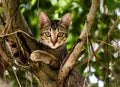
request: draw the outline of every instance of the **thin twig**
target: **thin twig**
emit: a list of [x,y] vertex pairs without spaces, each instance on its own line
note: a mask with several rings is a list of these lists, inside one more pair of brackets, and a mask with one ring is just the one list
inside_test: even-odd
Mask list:
[[19,86],[20,87],[22,87],[18,78],[16,74],[16,73],[12,67],[11,65],[11,67],[12,69],[16,79]]
[[[120,19],[117,19],[113,25],[111,27],[108,33],[105,37],[101,42],[99,45],[99,47],[95,50],[95,54],[100,50],[107,40],[107,38],[111,38],[110,37],[115,29],[116,29],[116,27],[120,21]],[[86,63],[86,61],[87,63],[90,58],[90,61],[93,57],[94,59],[94,55],[95,56],[92,52],[89,57],[88,59],[88,57],[79,62],[78,66],[80,66]]]
[[110,69],[109,66],[106,65],[101,62],[97,57],[92,45],[92,43],[90,39],[89,37],[89,39],[90,45],[93,53],[95,57],[97,62],[103,67],[106,69],[106,74],[104,82],[105,83],[107,76],[109,70],[116,78],[116,82],[115,87],[117,87],[118,82],[118,78],[115,72]]
[[[89,41],[92,52],[94,55],[98,63],[104,67],[108,70],[109,70],[109,67],[106,66],[101,62],[100,61],[97,57],[93,47],[92,44],[91,40],[90,39],[89,37]],[[90,58],[89,57],[89,59],[90,59]]]
[[117,87],[118,82],[118,78],[115,72],[108,68],[110,67],[104,64],[97,58],[96,54],[92,45],[92,43],[89,37],[88,38],[92,52],[94,55],[96,59],[96,60],[102,67],[106,69],[106,74],[104,82],[105,83],[107,76],[109,70],[116,78],[116,82],[115,87]]
[[19,30],[12,32],[12,33],[0,35],[0,37],[1,39],[7,37],[14,35],[17,35],[19,33],[25,34],[27,36],[32,39],[34,39],[34,38],[30,36],[30,35],[25,32],[21,30]]

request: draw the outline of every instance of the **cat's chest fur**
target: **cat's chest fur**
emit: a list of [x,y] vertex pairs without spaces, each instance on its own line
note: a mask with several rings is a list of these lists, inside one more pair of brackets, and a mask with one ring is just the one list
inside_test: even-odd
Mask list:
[[59,47],[55,49],[53,49],[45,45],[41,42],[40,42],[42,45],[42,50],[43,50],[53,55],[59,60],[62,62],[62,60],[66,57],[67,53],[67,51],[66,44],[64,44]]

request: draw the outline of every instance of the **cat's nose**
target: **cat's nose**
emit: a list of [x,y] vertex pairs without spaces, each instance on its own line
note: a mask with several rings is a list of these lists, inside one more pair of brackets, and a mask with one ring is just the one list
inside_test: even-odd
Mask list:
[[53,38],[55,39],[51,38],[51,41],[54,46],[57,42],[57,38]]

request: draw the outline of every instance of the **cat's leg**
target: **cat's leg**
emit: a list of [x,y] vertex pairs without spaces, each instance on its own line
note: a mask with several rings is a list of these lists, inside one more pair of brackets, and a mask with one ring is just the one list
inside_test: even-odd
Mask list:
[[51,54],[45,51],[39,50],[35,50],[37,51],[33,51],[30,56],[30,59],[35,62],[42,62],[49,65],[53,68],[57,68],[59,64],[57,58]]

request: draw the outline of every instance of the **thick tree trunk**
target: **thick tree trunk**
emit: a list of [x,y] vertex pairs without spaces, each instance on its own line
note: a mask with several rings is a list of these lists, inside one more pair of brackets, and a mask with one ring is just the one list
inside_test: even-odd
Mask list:
[[6,20],[5,19],[6,23],[5,28],[3,34],[5,33],[9,33],[13,32],[17,30],[22,30],[31,35],[32,35],[32,32],[31,32],[29,27],[28,26],[23,16],[20,11],[19,6],[20,0],[6,0],[8,1],[4,0],[1,0],[3,12],[4,16],[5,16]]

